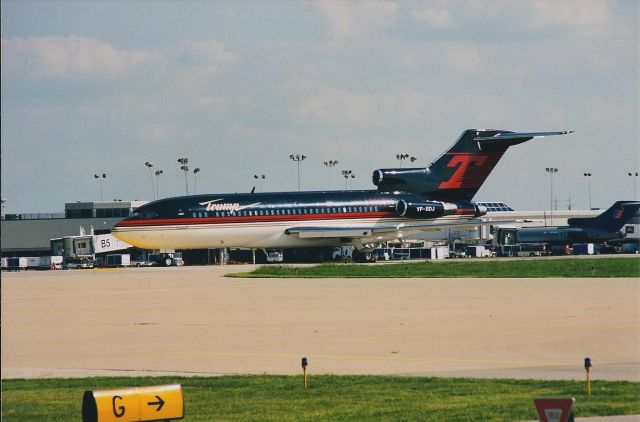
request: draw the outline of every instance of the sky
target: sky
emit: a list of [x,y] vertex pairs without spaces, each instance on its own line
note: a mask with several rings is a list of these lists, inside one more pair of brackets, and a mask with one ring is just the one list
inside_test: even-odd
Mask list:
[[[302,190],[345,189],[341,170],[351,170],[356,177],[348,181],[348,189],[375,189],[370,177],[375,169],[399,167],[398,152],[419,157],[413,166],[428,166],[468,128],[489,128],[519,131],[575,130],[571,135],[536,139],[509,149],[474,199],[478,201],[502,201],[519,210],[545,210],[550,208],[551,184],[559,209],[586,209],[590,206],[605,208],[617,200],[639,198],[640,179],[627,173],[640,171],[638,6],[637,1],[553,0],[359,1],[1,1],[1,187],[5,213],[61,212],[66,202],[100,200],[101,188],[104,200],[153,200],[155,182],[160,197],[198,193],[223,193],[261,190],[253,175],[264,176],[262,191],[289,191],[298,189],[297,163],[289,159],[290,154],[306,154],[299,167]],[[156,178],[144,164],[148,161],[164,172]],[[189,173],[180,170],[179,157],[188,157]],[[331,169],[322,163],[335,159],[340,163]],[[552,182],[548,167],[558,168]]]

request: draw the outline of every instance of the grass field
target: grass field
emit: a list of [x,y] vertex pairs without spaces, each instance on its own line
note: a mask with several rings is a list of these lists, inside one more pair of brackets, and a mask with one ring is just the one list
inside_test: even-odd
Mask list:
[[413,262],[379,265],[345,264],[324,264],[308,267],[273,265],[262,266],[252,272],[228,274],[229,277],[276,278],[373,278],[450,277],[480,278],[489,277],[493,278],[522,277],[534,278],[539,277],[640,277],[640,258],[619,258],[585,259],[568,258],[566,259],[543,259],[468,261],[462,260],[454,260],[442,262]]
[[308,390],[303,388],[302,376],[254,376],[113,378],[2,380],[2,419],[9,421],[63,421],[80,420],[83,391],[178,383],[182,385],[185,404],[185,421],[238,420],[282,421],[293,420],[365,420],[512,421],[537,419],[533,403],[535,397],[572,397],[576,399],[574,409],[576,416],[640,414],[640,383],[593,381],[593,394],[587,397],[584,382],[571,381],[499,380],[356,376],[310,376]]

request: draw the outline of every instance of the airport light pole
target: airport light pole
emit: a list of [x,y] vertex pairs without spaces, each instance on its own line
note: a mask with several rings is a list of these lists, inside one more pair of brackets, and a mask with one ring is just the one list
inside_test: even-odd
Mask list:
[[255,174],[254,173],[253,178],[259,181],[259,187],[261,193],[262,191],[262,180],[265,180],[266,178],[266,176],[264,174],[260,175]]
[[587,179],[588,183],[588,191],[589,205],[589,209],[593,208],[592,207],[591,196],[591,187],[590,182],[592,174],[593,173],[587,172],[585,172],[584,175]]
[[554,167],[546,167],[545,171],[550,174],[550,225],[553,226],[553,175],[558,172],[559,169]]
[[199,168],[195,168],[194,170],[193,168],[194,178],[194,186],[195,194],[197,194],[197,174],[202,170]]
[[337,160],[330,160],[328,161],[324,161],[324,165],[329,168],[329,190],[331,190],[331,176],[332,168],[339,163],[338,162]]
[[297,167],[298,187],[298,191],[302,190],[301,189],[300,182],[300,162],[306,159],[308,157],[304,154],[292,154],[288,157],[297,163]]
[[177,159],[177,163],[181,164],[180,169],[184,172],[185,180],[186,195],[190,194],[189,193],[188,187],[187,172],[189,171],[189,167],[187,166],[188,162],[188,158],[186,157],[182,157]]
[[349,178],[355,178],[355,174],[353,174],[352,170],[342,170],[342,174],[345,179],[345,190],[348,190],[348,182]]
[[94,178],[97,179],[99,179],[100,185],[100,201],[103,201],[103,179],[107,178],[105,173],[101,174],[103,175],[95,174],[94,173]]
[[159,169],[158,171],[157,169],[155,173],[156,177],[156,198],[159,199],[159,175],[163,174],[163,170]]
[[152,169],[154,166],[154,164],[148,161],[146,163],[145,161],[145,166],[148,167],[150,174],[150,178],[152,186],[152,193],[153,199],[156,199],[155,192],[155,190],[153,178],[153,173]]
[[629,176],[633,178],[633,196],[634,202],[636,199],[636,190],[637,192],[636,184],[637,178],[639,174],[639,172],[628,172],[628,176]]
[[400,168],[402,168],[402,164],[404,160],[409,159],[412,163],[416,161],[417,159],[417,157],[416,156],[412,156],[406,153],[400,153],[396,154],[396,159],[400,161]]

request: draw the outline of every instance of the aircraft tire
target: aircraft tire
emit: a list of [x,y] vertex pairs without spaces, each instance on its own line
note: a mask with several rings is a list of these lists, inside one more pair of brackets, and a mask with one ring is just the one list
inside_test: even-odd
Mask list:
[[374,256],[372,252],[365,252],[354,249],[352,256],[352,260],[355,262],[364,263],[376,262]]

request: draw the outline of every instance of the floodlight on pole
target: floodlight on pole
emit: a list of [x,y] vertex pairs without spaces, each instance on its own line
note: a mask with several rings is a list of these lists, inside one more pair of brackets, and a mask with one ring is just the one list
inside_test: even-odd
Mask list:
[[152,186],[152,195],[153,199],[156,199],[155,192],[156,190],[154,186],[153,176],[153,172],[152,169],[154,166],[154,164],[152,162],[146,161],[145,164],[146,167],[148,167],[150,174],[150,178]]
[[345,190],[349,189],[348,188],[348,179],[351,178],[351,179],[355,178],[355,174],[353,174],[352,170],[342,170],[341,173],[345,179]]
[[415,162],[417,159],[417,157],[411,155],[406,153],[399,153],[397,154],[396,155],[396,159],[400,161],[400,168],[402,168],[403,161],[407,159],[408,159],[412,162]]
[[195,194],[197,194],[197,174],[202,170],[199,168],[195,168],[194,170],[193,168],[194,178],[194,186]]
[[265,180],[266,178],[266,176],[264,174],[260,175],[254,174],[253,177],[254,179],[258,180],[259,184],[259,189],[261,193],[262,191],[262,180]]
[[331,190],[331,178],[332,168],[336,165],[338,164],[338,160],[330,160],[328,161],[324,161],[324,165],[329,168],[329,190]]
[[156,198],[159,199],[159,175],[163,174],[163,170],[160,169],[155,171],[156,181]]
[[297,163],[297,167],[298,187],[298,191],[302,190],[301,189],[300,180],[300,162],[306,159],[308,157],[304,154],[290,154],[289,158]]
[[552,227],[553,223],[553,174],[558,173],[559,169],[554,167],[548,167],[544,169],[549,175],[550,173],[550,224]]
[[589,209],[592,209],[591,192],[591,184],[590,184],[592,173],[588,172],[586,172],[582,175],[587,178],[588,184],[588,193],[589,205]]
[[101,175],[97,174],[94,174],[94,178],[97,179],[99,179],[100,185],[100,201],[103,201],[103,179],[106,179],[107,176],[106,173],[102,173]]
[[184,173],[186,194],[189,195],[188,183],[187,174],[189,170],[188,163],[188,158],[186,157],[181,157],[177,159],[177,163],[181,164],[180,168]]
[[636,185],[637,177],[639,176],[639,172],[628,172],[628,176],[629,176],[633,178],[633,196],[634,202],[636,199],[636,194],[637,190]]

